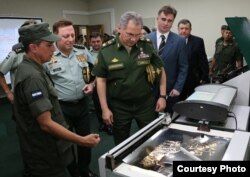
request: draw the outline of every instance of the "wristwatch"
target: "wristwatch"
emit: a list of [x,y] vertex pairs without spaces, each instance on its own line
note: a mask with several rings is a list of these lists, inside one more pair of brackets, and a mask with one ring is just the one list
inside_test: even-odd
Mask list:
[[168,96],[164,95],[159,95],[159,98],[163,98],[167,100]]

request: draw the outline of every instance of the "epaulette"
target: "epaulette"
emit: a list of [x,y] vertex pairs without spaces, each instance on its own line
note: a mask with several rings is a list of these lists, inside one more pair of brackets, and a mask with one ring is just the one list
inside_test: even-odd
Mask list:
[[23,43],[18,43],[12,46],[12,51],[16,52],[16,54],[23,52],[24,52],[24,48],[22,44]]
[[141,36],[140,41],[151,43],[152,43],[151,39],[143,37],[142,38]]
[[115,38],[112,39],[102,44],[102,47],[106,47],[110,45],[115,43]]
[[85,49],[86,47],[82,44],[74,44],[73,47],[80,49]]

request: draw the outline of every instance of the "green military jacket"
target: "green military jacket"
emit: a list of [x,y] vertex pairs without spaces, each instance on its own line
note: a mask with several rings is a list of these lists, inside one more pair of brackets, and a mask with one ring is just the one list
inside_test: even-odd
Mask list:
[[25,163],[29,168],[33,174],[48,176],[55,174],[60,174],[63,168],[73,160],[71,150],[72,143],[59,139],[44,131],[40,127],[37,121],[37,117],[44,112],[50,111],[52,120],[68,129],[68,126],[65,121],[59,104],[56,91],[52,83],[46,74],[41,65],[25,57],[23,61],[18,68],[15,81],[15,88],[14,92],[15,96],[15,104],[14,102],[17,129],[17,133],[19,137],[22,154]]
[[242,56],[240,52],[240,50],[236,42],[233,40],[226,46],[222,43],[224,43],[223,39],[222,41],[219,41],[216,46],[216,50],[214,55],[215,61],[216,59],[215,73],[219,74],[223,74],[224,72],[228,72],[234,70],[236,67],[236,60],[240,59]]
[[[126,49],[119,40],[119,35],[117,37],[103,44],[103,47],[100,51],[93,72],[97,77],[106,78],[107,80],[107,88],[108,96],[115,99],[124,100],[144,100],[150,94],[152,94],[152,83],[150,83],[148,79],[154,75],[158,80],[161,75],[161,70],[164,65],[162,61],[156,52],[150,40],[145,38],[141,38],[131,49],[130,54]],[[149,66],[153,66],[154,70],[155,71],[150,73],[146,71],[149,67]]]

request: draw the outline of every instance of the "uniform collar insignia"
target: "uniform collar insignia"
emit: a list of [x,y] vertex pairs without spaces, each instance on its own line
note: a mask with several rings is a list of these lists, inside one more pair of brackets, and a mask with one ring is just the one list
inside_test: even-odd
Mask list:
[[58,61],[58,59],[53,55],[50,61],[52,63],[57,63]]

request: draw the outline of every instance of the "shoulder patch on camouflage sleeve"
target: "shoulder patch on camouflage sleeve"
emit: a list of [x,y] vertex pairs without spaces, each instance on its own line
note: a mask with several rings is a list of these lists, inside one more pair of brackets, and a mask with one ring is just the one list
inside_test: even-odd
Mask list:
[[31,92],[31,96],[33,100],[40,99],[38,98],[43,98],[43,94],[42,90],[38,89],[40,90],[35,90]]

